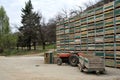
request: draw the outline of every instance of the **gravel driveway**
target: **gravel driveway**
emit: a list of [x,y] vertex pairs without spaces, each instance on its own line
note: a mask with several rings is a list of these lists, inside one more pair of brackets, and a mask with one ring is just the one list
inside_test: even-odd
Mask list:
[[21,57],[0,57],[0,80],[120,80],[120,69],[108,68],[106,68],[107,72],[106,74],[98,75],[97,75],[93,73],[92,74],[90,73],[81,73],[77,67],[72,67],[68,65],[64,64],[62,66],[58,66],[55,64],[44,64],[43,57],[37,56],[32,57],[34,56],[25,57],[23,56]]

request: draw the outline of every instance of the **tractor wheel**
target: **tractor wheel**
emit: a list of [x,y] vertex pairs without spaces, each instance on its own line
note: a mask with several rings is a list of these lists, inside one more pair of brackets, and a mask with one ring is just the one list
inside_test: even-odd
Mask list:
[[59,58],[57,60],[57,65],[62,65],[62,60],[63,59]]
[[71,66],[77,66],[78,62],[79,64],[79,59],[77,55],[76,54],[72,54],[69,58],[69,62]]

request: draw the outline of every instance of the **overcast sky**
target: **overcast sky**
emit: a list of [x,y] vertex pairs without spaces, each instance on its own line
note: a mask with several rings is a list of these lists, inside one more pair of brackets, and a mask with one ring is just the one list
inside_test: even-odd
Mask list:
[[[66,8],[64,9],[69,10],[75,8],[80,5],[83,5],[84,3],[90,1],[88,0],[31,0],[33,5],[34,11],[38,11],[43,13],[42,14],[46,20],[46,21],[53,17],[59,12],[60,12],[62,8]],[[17,25],[21,25],[21,9],[24,8],[25,4],[25,2],[29,1],[27,0],[0,0],[0,6],[3,6],[5,9],[10,20],[10,24],[13,28],[14,26],[12,25],[16,24]]]

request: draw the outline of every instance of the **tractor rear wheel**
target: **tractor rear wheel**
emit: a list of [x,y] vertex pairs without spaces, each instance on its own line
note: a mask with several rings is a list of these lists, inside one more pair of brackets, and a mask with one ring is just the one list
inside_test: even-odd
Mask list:
[[79,64],[79,59],[78,55],[74,54],[72,54],[69,58],[69,62],[71,66],[77,66],[78,62]]

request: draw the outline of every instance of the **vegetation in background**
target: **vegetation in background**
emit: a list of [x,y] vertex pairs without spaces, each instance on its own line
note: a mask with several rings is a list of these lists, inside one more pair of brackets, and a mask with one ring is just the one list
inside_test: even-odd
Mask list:
[[2,52],[6,49],[15,47],[16,46],[17,36],[15,34],[11,33],[10,29],[9,20],[8,16],[7,16],[6,12],[2,6],[0,8],[0,52]]
[[[54,51],[55,48],[56,50],[56,46],[52,44],[53,45],[46,45],[46,49],[44,50],[43,51],[42,46],[37,46],[36,49],[38,50],[31,49],[33,50],[29,50],[29,51],[25,49],[21,49],[21,47],[19,50],[11,48],[12,49],[8,48],[10,49],[5,49],[4,52],[3,51],[0,55],[8,56],[19,55],[23,55],[36,54],[40,54],[48,51],[52,49]],[[33,48],[32,46],[31,48]]]
[[[22,8],[22,22],[21,20],[22,25],[19,29],[18,41],[17,46],[18,47],[27,47],[28,50],[31,50],[31,46],[34,46],[34,50],[36,50],[36,46],[38,45],[42,45],[42,48],[45,49],[45,45],[48,43],[49,44],[54,43],[56,40],[56,25],[55,20],[51,19],[47,24],[45,22],[43,17],[42,19],[42,14],[41,14],[37,12],[33,11],[33,7],[31,1],[32,0],[30,0],[26,3],[25,4],[25,8]],[[40,20],[43,19],[43,21]]]

